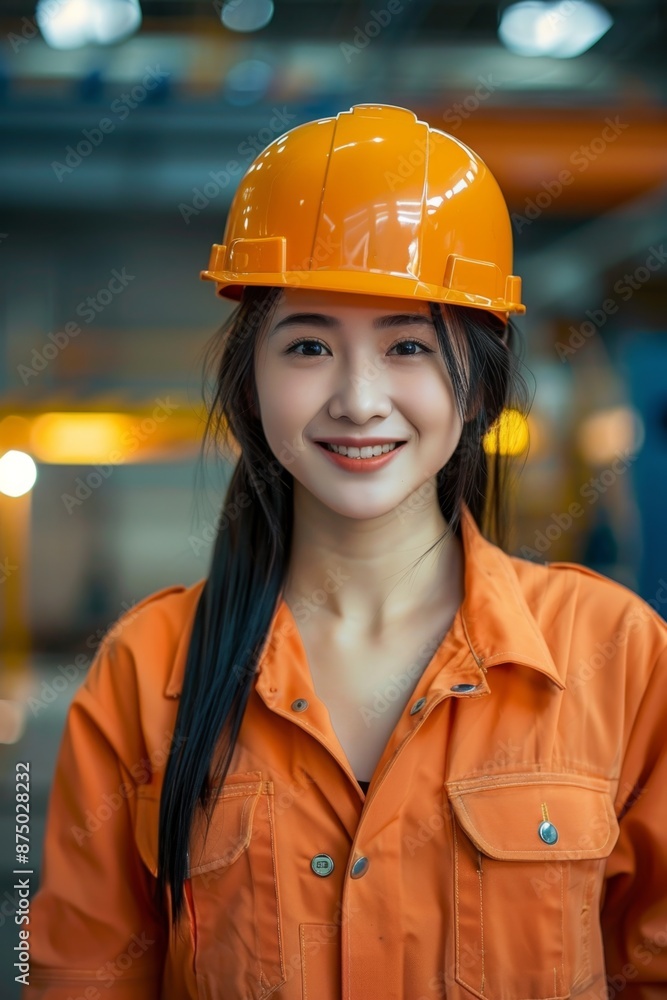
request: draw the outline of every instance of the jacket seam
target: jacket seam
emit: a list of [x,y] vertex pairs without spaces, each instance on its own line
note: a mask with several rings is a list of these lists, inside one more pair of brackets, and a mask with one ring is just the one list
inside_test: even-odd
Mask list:
[[[606,781],[615,781],[620,779],[620,773],[609,775],[599,775],[569,767],[562,767],[558,773],[559,775],[564,774],[586,778],[593,778]],[[482,775],[487,777],[491,777],[488,768],[484,767],[482,768],[472,769],[466,772],[458,778],[449,780],[456,781],[477,778]],[[550,771],[535,770],[537,771],[523,772],[528,776],[546,775],[553,773]],[[514,775],[514,772],[509,772],[495,771],[492,777],[499,778]],[[518,765],[533,764],[540,763],[526,758],[525,760],[513,762]],[[585,766],[586,761],[571,761]]]
[[[511,777],[517,779],[497,785],[479,784],[461,788],[454,787],[467,780],[463,778],[449,779],[444,784],[452,786],[451,793],[457,795],[463,795],[470,791],[482,789],[484,790],[511,787],[524,787],[535,784],[562,784],[575,787],[585,787],[598,792],[604,793],[605,789],[597,788],[592,784],[584,785],[573,780],[569,781],[563,778],[561,772],[556,773],[549,771],[531,771],[527,772],[510,772],[495,774],[493,778],[504,777]],[[580,774],[576,772],[568,772],[576,776],[597,781],[609,782],[611,780],[607,776],[601,777],[589,774]],[[518,779],[525,778],[534,778],[538,777],[542,780],[524,781]],[[516,763],[530,763],[528,760]]]

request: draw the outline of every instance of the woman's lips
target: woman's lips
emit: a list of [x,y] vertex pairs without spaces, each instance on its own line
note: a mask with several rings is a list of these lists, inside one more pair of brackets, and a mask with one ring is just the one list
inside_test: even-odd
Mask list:
[[324,444],[316,442],[321,449],[332,462],[339,467],[348,471],[362,473],[374,471],[387,464],[396,454],[400,452],[407,442],[399,444],[389,452],[375,457],[367,458],[352,458],[337,453],[331,450]]

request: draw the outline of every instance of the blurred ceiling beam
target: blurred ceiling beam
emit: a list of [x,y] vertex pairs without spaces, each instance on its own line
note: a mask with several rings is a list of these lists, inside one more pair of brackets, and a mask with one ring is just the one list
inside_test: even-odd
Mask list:
[[[251,150],[246,141],[265,129],[274,109],[214,110],[181,104],[142,109],[141,114],[131,115],[72,171],[56,175],[52,163],[65,161],[66,149],[83,138],[83,130],[97,127],[105,107],[91,106],[61,111],[46,107],[4,108],[0,113],[0,128],[4,134],[4,154],[0,168],[0,203],[8,206],[87,211],[92,207],[105,210],[136,207],[177,213],[179,203],[190,203],[194,190],[210,181],[210,171],[221,171],[233,160],[239,168],[215,200],[217,214],[226,210],[241,173],[264,143]],[[661,185],[667,175],[667,114],[666,110],[613,105],[584,109],[536,109],[480,108],[452,132],[477,151],[494,172],[513,212],[546,219],[561,216],[587,217],[612,208]],[[453,128],[438,107],[412,107],[421,119],[448,132]],[[312,117],[295,106],[286,106],[295,119],[284,130]],[[571,177],[562,185],[558,177],[566,170]],[[447,108],[455,106],[455,97],[448,95]]]

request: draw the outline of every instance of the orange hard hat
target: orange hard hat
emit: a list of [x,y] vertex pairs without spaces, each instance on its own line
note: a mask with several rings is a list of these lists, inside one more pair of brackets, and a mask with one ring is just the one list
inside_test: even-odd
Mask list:
[[294,127],[271,142],[251,163],[234,195],[221,244],[213,244],[208,269],[201,272],[201,279],[216,281],[218,295],[238,300],[245,285],[296,287],[414,298],[488,310],[506,321],[509,313],[523,313],[521,278],[511,273],[513,256],[511,222],[501,190],[491,172],[477,154],[453,136],[429,126],[408,109],[387,105],[361,104],[343,112]]

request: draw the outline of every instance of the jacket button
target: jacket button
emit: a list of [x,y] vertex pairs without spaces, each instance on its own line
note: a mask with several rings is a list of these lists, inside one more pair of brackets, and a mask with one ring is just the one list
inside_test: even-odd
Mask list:
[[308,701],[305,699],[296,699],[291,705],[291,707],[294,711],[299,712],[304,711],[308,706]]
[[328,854],[318,854],[313,857],[311,861],[311,867],[314,872],[321,877],[325,877],[331,874],[334,869],[334,861]]
[[459,683],[451,686],[450,691],[458,693],[466,693],[475,690],[477,686],[473,684]]
[[422,697],[416,701],[412,706],[410,710],[410,714],[413,715],[422,709],[426,702],[426,697]]
[[558,832],[555,826],[550,822],[546,821],[541,823],[538,829],[539,836],[546,844],[554,844],[558,839]]
[[350,874],[352,878],[358,878],[364,875],[368,869],[369,865],[369,860],[366,856],[359,858],[354,862],[351,868]]

